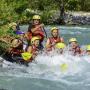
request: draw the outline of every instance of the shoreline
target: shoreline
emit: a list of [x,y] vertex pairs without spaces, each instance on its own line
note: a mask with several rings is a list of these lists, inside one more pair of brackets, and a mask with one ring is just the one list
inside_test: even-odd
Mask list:
[[69,18],[65,18],[69,20],[69,23],[77,25],[90,25],[90,12],[72,12],[68,14]]
[[[74,11],[70,12],[72,11],[68,11],[64,13],[64,19],[65,25],[90,25],[90,12]],[[58,20],[60,19],[57,19],[61,17],[59,17],[60,13],[59,11],[56,11],[52,18],[52,22],[54,23],[59,23]],[[55,22],[53,22],[53,21],[54,21]]]

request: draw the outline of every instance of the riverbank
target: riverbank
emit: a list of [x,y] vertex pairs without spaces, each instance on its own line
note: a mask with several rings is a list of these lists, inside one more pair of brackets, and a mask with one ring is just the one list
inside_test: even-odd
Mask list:
[[[81,12],[83,11],[77,12],[73,12],[67,11],[69,12],[65,12],[64,17],[65,26],[66,25],[90,25],[90,12]],[[59,17],[60,19],[59,15],[60,17],[60,12],[58,11],[56,11],[54,15],[52,17],[50,21],[53,23],[51,24],[59,24]]]
[[65,20],[66,24],[77,25],[90,25],[90,12],[67,12],[66,15]]

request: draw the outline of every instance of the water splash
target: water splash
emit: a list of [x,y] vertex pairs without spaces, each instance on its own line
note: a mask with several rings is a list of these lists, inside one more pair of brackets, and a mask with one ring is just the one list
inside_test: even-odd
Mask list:
[[[89,90],[90,88],[90,56],[84,55],[86,56],[73,56],[67,52],[62,55],[57,54],[55,53],[48,55],[45,54],[45,53],[38,55],[36,59],[31,64],[30,62],[29,67],[24,67],[26,66],[15,64],[17,63],[12,63],[5,61],[4,60],[3,67],[0,67],[0,81],[1,79],[0,87],[2,86],[8,88],[6,87],[10,88],[7,90],[25,90],[26,88],[27,86],[29,89],[27,90],[37,90],[38,87],[39,89],[41,85],[42,88],[38,90],[47,90],[45,89],[52,90],[81,90],[79,89],[85,90]],[[60,27],[60,34],[63,34],[64,40],[66,37],[66,40],[72,37],[77,37],[79,42],[85,46],[85,44],[89,44],[89,39],[87,39],[88,38],[90,37],[90,28],[84,27],[77,27],[71,26],[73,27],[62,26],[58,26],[59,29]],[[67,64],[69,66],[64,70],[66,71],[62,71],[61,67],[63,64]],[[45,28],[47,29],[48,35],[50,35],[50,31],[51,27],[49,27]],[[21,29],[24,30],[25,30],[25,28]],[[0,58],[1,61],[3,59],[1,58]],[[7,85],[4,84],[7,82]],[[86,35],[87,37],[86,39]],[[26,85],[26,87],[24,86]],[[15,82],[17,83],[14,83]]]
[[[19,77],[36,78],[47,79],[59,80],[64,77],[71,76],[75,76],[76,74],[78,75],[83,73],[84,72],[85,72],[90,69],[89,62],[90,64],[90,61],[88,60],[90,57],[88,56],[83,56],[81,57],[77,56],[73,56],[67,53],[66,53],[62,55],[57,54],[55,53],[48,55],[46,53],[46,56],[44,52],[43,54],[38,55],[35,60],[36,61],[34,61],[28,65],[30,66],[28,67],[26,67],[22,65],[19,65],[15,63],[11,63],[7,61],[4,61],[3,65],[4,66],[0,68],[0,76],[6,76],[4,75],[8,76]],[[68,65],[67,66],[66,70],[64,71],[62,71],[62,67],[60,66],[64,64]]]

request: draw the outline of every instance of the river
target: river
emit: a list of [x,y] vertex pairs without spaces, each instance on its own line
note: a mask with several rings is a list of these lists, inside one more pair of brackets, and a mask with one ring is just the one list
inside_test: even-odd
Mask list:
[[[52,56],[48,56],[43,54],[42,55],[38,55],[35,62],[31,63],[30,63],[29,67],[26,67],[22,65],[18,65],[14,63],[13,64],[8,62],[7,62],[2,66],[4,67],[0,67],[0,90],[36,90],[90,90],[90,57],[85,55],[85,56],[80,57],[76,56],[69,55],[68,53],[63,54],[65,55],[52,54]],[[60,30],[60,35],[64,38],[66,43],[68,43],[68,39],[71,37],[76,37],[78,41],[81,46],[85,46],[86,44],[90,44],[90,27],[88,26],[57,26]],[[61,66],[64,62],[65,63],[68,65],[68,68],[64,71],[61,70]],[[48,36],[50,36],[50,30],[51,26],[46,26],[45,28],[48,33]],[[25,25],[26,26],[21,26],[22,31],[26,31],[27,30],[27,26]],[[7,64],[8,63],[10,64]]]

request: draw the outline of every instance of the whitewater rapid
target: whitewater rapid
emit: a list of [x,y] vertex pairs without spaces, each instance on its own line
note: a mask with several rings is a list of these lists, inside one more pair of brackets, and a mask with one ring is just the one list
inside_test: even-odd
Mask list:
[[[11,63],[5,60],[4,61],[2,67],[0,67],[0,76],[5,76],[20,77],[35,78],[37,78],[49,80],[59,80],[57,81],[61,80],[61,78],[74,76],[77,77],[78,75],[82,75],[88,72],[89,72],[90,68],[90,56],[73,56],[67,53],[66,53],[62,55],[54,53],[52,55],[52,53],[49,55],[46,54],[45,56],[45,53],[41,54],[39,54],[33,62],[29,64],[29,67],[23,66],[25,65],[20,65],[15,63]],[[68,66],[65,71],[62,71],[62,67],[61,66],[62,64],[66,64]]]
[[[67,52],[62,55],[56,53],[52,53],[49,55],[44,54],[46,53],[40,54],[39,54],[35,60],[31,64],[30,62],[29,67],[23,66],[25,65],[20,65],[15,63],[11,63],[5,60],[2,67],[0,67],[0,89],[13,90],[90,90],[90,56],[85,55],[81,56],[73,56]],[[60,29],[60,33],[61,37],[63,37],[66,43],[67,44],[68,44],[68,40],[72,37],[78,38],[77,39],[81,47],[82,45],[84,46],[88,44],[90,44],[90,40],[86,38],[90,38],[90,27],[88,26],[56,26]],[[46,26],[45,28],[47,32],[48,36],[50,36],[50,30],[52,26]],[[21,29],[22,30],[26,32],[27,29],[28,31],[28,26],[26,25],[24,25],[20,27]],[[61,66],[66,63],[67,67],[64,72],[61,68]],[[3,58],[0,58],[0,60],[3,60]]]

